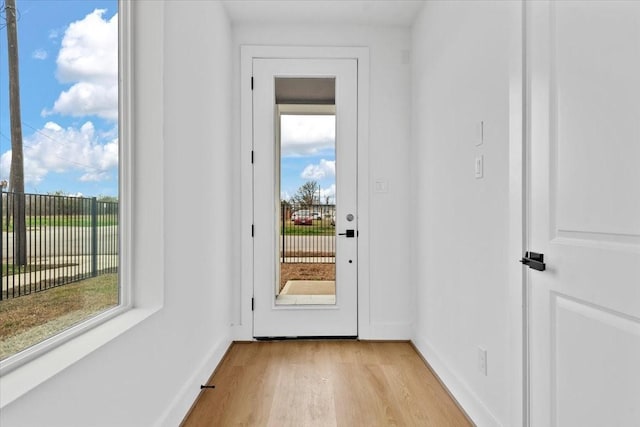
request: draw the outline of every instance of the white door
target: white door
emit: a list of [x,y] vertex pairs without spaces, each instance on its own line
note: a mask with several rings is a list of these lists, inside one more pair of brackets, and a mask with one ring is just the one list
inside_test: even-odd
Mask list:
[[[357,174],[357,61],[352,59],[253,59],[253,99],[254,203],[253,210],[254,232],[254,337],[357,336],[357,202],[356,198]],[[315,163],[302,164],[293,174],[314,181],[332,173],[336,176],[333,186],[318,189],[318,197],[302,206],[294,206],[291,188],[285,191],[288,169],[281,160],[293,145],[301,153],[315,153],[320,149],[303,136],[285,146],[285,134],[317,135],[327,130],[286,129],[286,117],[296,114],[298,118],[332,114],[334,150],[334,158],[314,158]],[[324,267],[333,262],[335,256],[333,291],[314,291],[316,287],[329,284],[330,280],[310,275],[310,280],[286,280],[282,277],[291,265],[284,265],[283,259],[306,268],[312,262]],[[320,81],[332,81],[334,101],[320,105],[324,85]],[[276,82],[294,82],[285,88],[283,98],[293,95],[294,99],[282,103],[276,99]],[[308,94],[302,89],[301,99],[295,99],[300,81],[311,82]],[[324,228],[320,234],[303,234],[318,231],[313,228],[318,223]],[[293,227],[298,235],[282,236]],[[305,290],[291,291],[295,286]],[[295,251],[290,250],[292,245],[297,245]],[[303,100],[308,95],[311,101]]]
[[530,420],[532,426],[594,427],[609,426],[640,426],[640,2],[547,2],[527,2],[528,25],[529,115],[529,250],[544,254],[545,271],[528,270],[529,295],[530,371]]

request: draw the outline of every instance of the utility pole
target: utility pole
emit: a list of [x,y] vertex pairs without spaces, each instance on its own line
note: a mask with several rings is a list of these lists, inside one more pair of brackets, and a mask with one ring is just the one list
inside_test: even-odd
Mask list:
[[12,153],[10,175],[10,192],[13,192],[13,207],[12,211],[14,224],[14,242],[15,248],[14,261],[15,265],[23,266],[27,264],[24,181],[23,148],[21,121],[18,50],[17,25],[17,11],[15,0],[5,0],[5,6],[8,48],[10,116]]

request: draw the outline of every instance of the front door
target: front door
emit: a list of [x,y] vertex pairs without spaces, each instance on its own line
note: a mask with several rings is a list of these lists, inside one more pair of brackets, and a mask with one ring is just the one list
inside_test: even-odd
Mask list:
[[529,249],[544,255],[540,263],[529,263],[543,271],[528,269],[530,349],[530,420],[532,426],[640,426],[640,4],[636,2],[558,2],[527,2],[530,118]]
[[253,164],[254,278],[254,337],[357,336],[357,179],[357,61],[353,59],[263,59],[253,58]]

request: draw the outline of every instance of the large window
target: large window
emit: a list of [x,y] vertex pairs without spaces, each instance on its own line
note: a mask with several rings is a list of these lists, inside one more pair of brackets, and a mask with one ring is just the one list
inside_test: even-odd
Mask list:
[[122,217],[120,171],[123,133],[121,123],[122,89],[119,85],[119,51],[121,47],[118,0],[88,0],[80,1],[4,0],[0,25],[0,175],[2,183],[0,325],[0,359],[5,366],[42,351],[66,338],[115,314],[126,302],[120,277]]

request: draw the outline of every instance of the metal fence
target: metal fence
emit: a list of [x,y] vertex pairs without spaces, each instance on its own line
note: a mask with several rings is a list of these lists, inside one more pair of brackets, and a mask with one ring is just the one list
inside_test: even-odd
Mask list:
[[280,257],[282,263],[335,263],[335,246],[336,242],[335,227],[335,207],[331,205],[320,205],[296,206],[283,202],[281,206],[280,237]]
[[99,201],[94,198],[2,192],[2,202],[0,220],[0,262],[2,273],[0,300],[22,296],[107,273],[118,272],[118,202]]

